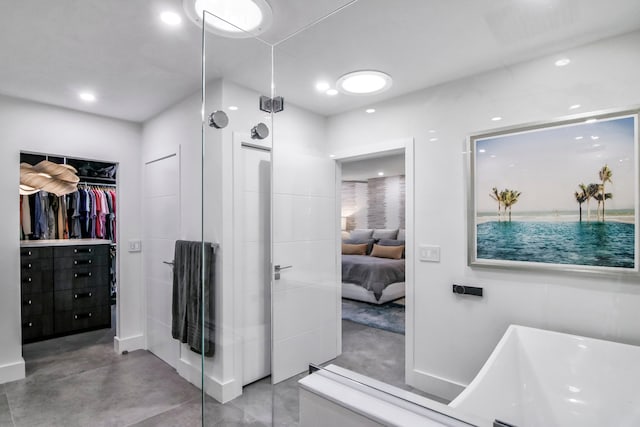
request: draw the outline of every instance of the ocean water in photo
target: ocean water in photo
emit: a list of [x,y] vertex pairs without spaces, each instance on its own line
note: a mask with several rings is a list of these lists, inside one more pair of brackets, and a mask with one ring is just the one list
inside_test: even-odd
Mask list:
[[634,224],[611,222],[531,222],[523,221],[503,222],[492,221],[477,225],[477,258],[548,263],[634,268],[635,228]]

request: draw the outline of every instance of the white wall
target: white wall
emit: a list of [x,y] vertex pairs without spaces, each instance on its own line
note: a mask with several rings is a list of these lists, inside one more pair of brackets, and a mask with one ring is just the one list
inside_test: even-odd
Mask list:
[[[257,109],[259,93],[225,81],[217,81],[208,83],[205,115],[222,108],[229,115],[229,125],[221,130],[205,127],[205,196],[204,200],[205,222],[204,240],[220,243],[220,248],[217,255],[216,290],[216,355],[205,363],[205,390],[216,399],[225,402],[241,394],[242,388],[241,344],[242,340],[241,319],[242,295],[235,283],[233,257],[234,240],[233,229],[234,216],[233,207],[233,134],[237,132],[248,136],[252,127],[260,121],[266,123],[273,133],[269,115]],[[200,240],[201,208],[201,123],[200,118],[201,98],[198,92],[144,123],[142,154],[143,163],[176,151],[180,146],[181,160],[181,235],[184,240]],[[304,135],[324,136],[325,120],[319,116],[289,105],[279,114],[282,123],[279,138],[297,142]],[[183,345],[177,371],[196,385],[200,384],[200,357]],[[147,295],[147,304],[153,303],[154,295]],[[230,105],[239,107],[236,111],[227,110]]]
[[[581,112],[640,105],[640,81],[637,70],[640,66],[640,31],[561,53],[572,59],[571,65],[561,68],[553,66],[555,56],[503,68],[415,93],[376,105],[377,113],[368,115],[358,110],[329,118],[329,138],[332,152],[338,154],[379,141],[415,136],[415,244],[435,244],[441,246],[441,263],[415,263],[415,275],[413,332],[408,327],[407,346],[407,375],[410,383],[431,393],[447,398],[453,397],[472,380],[509,324],[516,323],[640,345],[640,287],[637,280],[551,273],[511,272],[494,269],[472,269],[467,266],[466,201],[467,192],[466,137],[471,133],[496,127],[490,117],[503,116],[500,127],[551,119],[568,114],[568,106],[581,103]],[[454,280],[485,287],[485,297],[481,299],[456,297],[450,289]]]
[[[115,162],[119,162],[118,179],[118,201],[117,224],[118,241],[126,244],[127,240],[139,238],[140,223],[140,171],[139,167],[141,128],[138,124],[93,115],[0,95],[0,170],[3,177],[0,181],[0,193],[9,205],[0,224],[2,238],[1,247],[0,267],[4,277],[0,289],[0,383],[19,378],[22,361],[21,341],[19,235],[19,211],[11,202],[18,199],[19,167],[19,151],[39,152]],[[117,327],[117,338],[122,341],[142,335],[143,323],[141,285],[141,258],[139,253],[128,253],[121,243],[119,250],[118,306],[119,320]]]

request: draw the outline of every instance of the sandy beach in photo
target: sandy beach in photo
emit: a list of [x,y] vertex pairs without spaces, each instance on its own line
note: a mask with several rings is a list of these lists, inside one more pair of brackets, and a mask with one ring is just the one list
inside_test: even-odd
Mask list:
[[[579,215],[566,215],[562,214],[556,215],[517,215],[513,214],[511,221],[514,222],[579,222]],[[605,217],[605,222],[614,222],[631,224],[635,224],[635,216],[631,215],[613,215]],[[483,224],[489,222],[498,222],[498,216],[481,215],[476,217],[476,224]],[[582,223],[593,222],[591,223],[599,222],[593,214],[590,221],[587,221],[586,214],[583,214]],[[500,222],[508,222],[508,218],[502,218]]]

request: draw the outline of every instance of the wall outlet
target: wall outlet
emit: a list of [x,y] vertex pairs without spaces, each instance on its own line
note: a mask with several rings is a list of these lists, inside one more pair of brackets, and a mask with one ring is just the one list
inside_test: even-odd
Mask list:
[[129,240],[128,243],[128,252],[141,252],[141,240]]
[[434,245],[419,245],[419,257],[420,261],[427,262],[440,262],[440,246]]

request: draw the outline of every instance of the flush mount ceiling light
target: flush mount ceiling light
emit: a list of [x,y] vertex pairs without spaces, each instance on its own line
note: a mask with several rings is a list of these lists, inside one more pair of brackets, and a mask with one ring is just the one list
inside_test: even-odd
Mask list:
[[248,38],[259,34],[268,29],[272,21],[272,10],[266,0],[183,0],[183,6],[188,17],[198,25],[202,27],[203,11],[207,11],[205,19],[207,31],[226,37],[235,38]]
[[82,100],[86,102],[95,102],[97,98],[96,98],[95,94],[94,94],[90,92],[82,92],[78,94],[78,97]]
[[344,75],[337,80],[337,86],[343,93],[355,95],[371,95],[380,93],[390,88],[392,83],[392,78],[387,74],[379,71],[369,70],[362,70],[349,73]]
[[170,26],[177,26],[182,22],[182,18],[177,13],[170,11],[166,11],[161,13],[160,18],[164,23]]
[[555,61],[555,66],[559,67],[563,67],[569,64],[572,61],[568,58],[562,58]]

